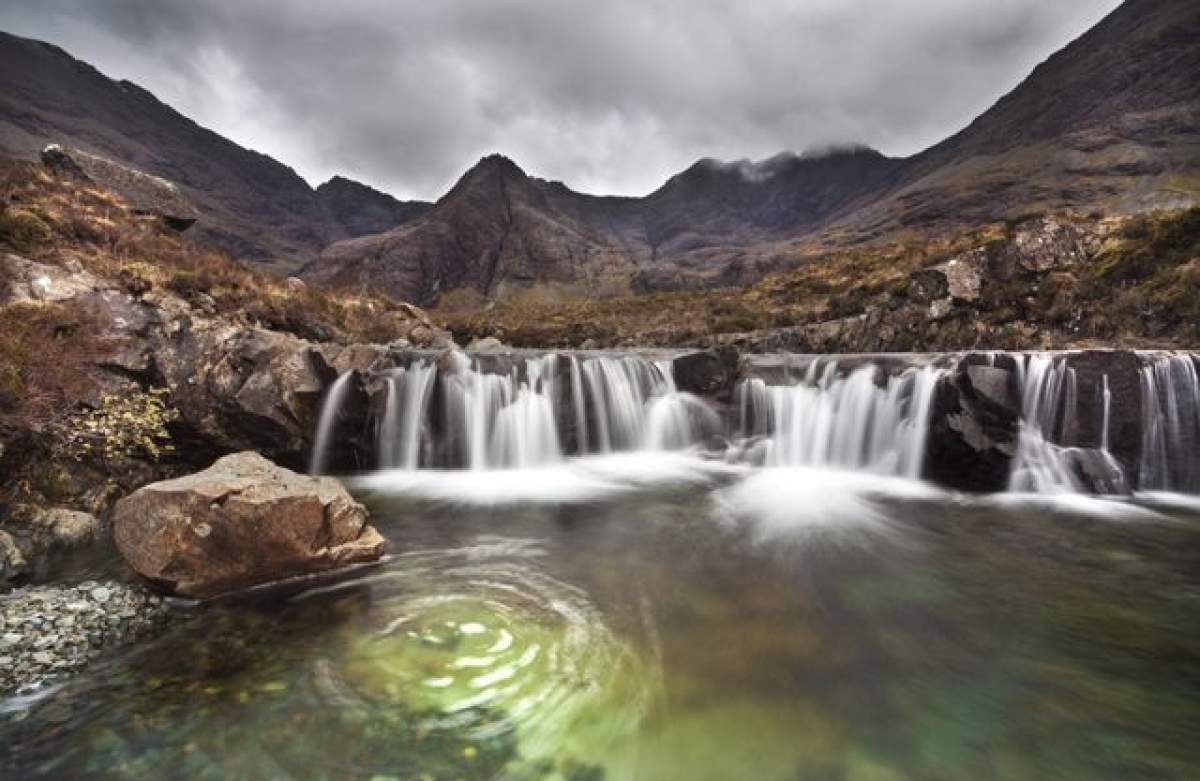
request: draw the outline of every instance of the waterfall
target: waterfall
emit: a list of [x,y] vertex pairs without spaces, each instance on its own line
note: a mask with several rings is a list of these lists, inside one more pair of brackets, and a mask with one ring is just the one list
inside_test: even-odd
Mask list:
[[1009,491],[1044,493],[1076,493],[1083,489],[1075,473],[1074,450],[1057,444],[1052,440],[1065,429],[1066,418],[1075,414],[1076,379],[1074,370],[1063,361],[1046,355],[1030,355],[1023,361],[1017,360],[1017,374],[1021,397],[1021,416],[1019,421],[1017,450],[1009,482]]
[[738,391],[743,435],[766,434],[769,438],[767,464],[777,466],[810,466],[865,470],[883,474],[919,478],[922,468],[933,396],[940,372],[932,367],[912,368],[877,383],[878,368],[865,365],[844,376],[838,375],[836,362],[827,363],[818,378],[816,361],[812,362],[804,380],[792,386],[770,386],[757,377],[744,381]]
[[1009,480],[1009,491],[1045,494],[1072,494],[1092,490],[1108,493],[1122,493],[1129,489],[1122,466],[1109,450],[1111,395],[1107,375],[1101,376],[1099,439],[1098,447],[1080,447],[1071,444],[1078,426],[1079,392],[1076,372],[1062,357],[1034,354],[1017,361],[1018,384],[1021,395],[1021,414],[1018,426],[1017,450]]
[[349,389],[353,373],[349,371],[340,375],[330,387],[323,401],[317,424],[309,470],[311,474],[322,474],[326,469],[330,451],[333,445],[337,421]]
[[377,452],[378,464],[383,467],[414,469],[419,465],[425,418],[431,397],[431,392],[436,375],[436,368],[431,362],[421,361],[408,368],[395,368],[385,379],[385,406],[377,434]]
[[633,450],[669,450],[689,447],[722,427],[718,416],[705,401],[676,389],[670,360],[652,361],[638,355],[544,355],[517,360],[502,371],[492,362],[492,372],[466,354],[454,351],[438,363],[421,359],[408,367],[389,369],[379,377],[382,400],[375,425],[377,463],[384,468],[416,469],[425,466],[480,470],[542,466],[562,461],[566,456]]
[[1139,489],[1144,490],[1174,490],[1192,493],[1200,492],[1200,460],[1197,456],[1197,447],[1200,442],[1200,381],[1193,356],[1184,353],[1162,357],[1139,370],[1142,400],[1142,448],[1139,469]]

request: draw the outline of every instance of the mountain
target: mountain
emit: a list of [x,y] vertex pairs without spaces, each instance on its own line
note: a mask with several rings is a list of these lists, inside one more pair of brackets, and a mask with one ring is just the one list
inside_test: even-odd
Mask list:
[[316,188],[316,195],[332,217],[349,236],[359,236],[387,231],[428,211],[432,204],[422,201],[400,201],[389,195],[368,186],[341,176],[336,176]]
[[1066,209],[1121,213],[1193,205],[1200,195],[1200,4],[1192,0],[1127,0],[1091,29],[1043,62],[1019,85],[959,133],[906,161],[899,185],[869,207],[843,217],[840,228],[872,234],[905,226],[935,226],[947,223],[971,224],[1027,212]]
[[1092,29],[1041,64],[1023,82],[961,132],[912,158],[894,160],[868,148],[852,146],[799,155],[785,153],[761,162],[701,160],[644,198],[602,198],[575,192],[560,184],[529,177],[510,161],[487,157],[421,219],[384,234],[334,244],[305,272],[318,281],[375,287],[419,301],[431,301],[439,292],[464,287],[498,298],[521,286],[586,294],[745,284],[775,270],[803,263],[824,249],[890,238],[915,227],[928,236],[1035,212],[1070,210],[1119,214],[1200,202],[1200,5],[1192,0],[1128,0]]
[[[804,155],[783,154],[759,163],[701,160],[644,198],[600,197],[574,192],[560,183],[531,177],[512,161],[498,154],[483,158],[425,215],[383,234],[336,242],[301,273],[319,283],[376,288],[407,300],[430,301],[440,292],[463,288],[499,298],[521,288],[538,287],[551,294],[585,295],[744,282],[774,267],[769,257],[777,241],[809,230],[892,183],[898,162],[867,148],[851,147]],[[730,272],[730,255],[738,260]]]
[[932,240],[956,231],[1039,212],[1118,214],[1200,203],[1200,4],[1193,0],[1128,0],[1090,30],[1039,65],[1025,80],[959,133],[915,156],[894,159],[859,145],[780,155],[758,162],[702,159],[644,198],[594,196],[530,175],[500,154],[482,158],[435,204],[401,201],[339,176],[313,190],[288,167],[197,126],[130,82],[115,82],[51,45],[0,34],[0,152],[30,156],[50,140],[81,148],[176,182],[203,212],[191,234],[288,273],[296,270],[317,283],[376,290],[425,304],[458,290],[465,304],[528,292],[544,298],[747,285],[772,272],[803,265],[836,251],[912,236]]
[[534,283],[579,285],[579,293],[608,271],[619,277],[630,274],[629,257],[610,241],[610,237],[565,210],[555,201],[561,186],[529,177],[506,157],[494,154],[480,160],[425,214],[386,233],[338,242],[327,248],[320,259],[302,272],[315,282],[339,286],[375,288],[406,300],[430,300],[442,291],[458,289],[497,292]]
[[[220,246],[238,258],[259,261],[287,273],[315,257],[330,242],[360,233],[388,229],[387,214],[410,214],[414,208],[375,191],[366,196],[343,179],[319,194],[290,168],[265,155],[244,148],[193,122],[133,83],[111,79],[53,45],[0,33],[0,154],[33,159],[48,143],[59,143],[107,158],[174,182],[203,215],[188,236]],[[370,200],[369,215],[350,217],[348,207]]]

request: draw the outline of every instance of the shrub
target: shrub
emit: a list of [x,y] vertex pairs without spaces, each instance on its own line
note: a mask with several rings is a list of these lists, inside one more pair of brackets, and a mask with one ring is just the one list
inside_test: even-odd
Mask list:
[[21,210],[6,210],[0,214],[0,242],[8,245],[18,252],[28,254],[52,239],[53,232],[50,226],[39,216],[30,212]]
[[105,462],[135,457],[146,457],[156,462],[164,454],[173,451],[168,425],[179,418],[179,413],[167,404],[166,397],[169,392],[165,387],[123,396],[105,395],[96,408],[79,413],[68,420],[62,429],[61,446],[63,454],[76,460],[93,459]]
[[190,299],[201,293],[207,294],[214,288],[214,281],[211,275],[203,271],[180,271],[173,274],[166,282],[166,287],[173,292],[186,299]]

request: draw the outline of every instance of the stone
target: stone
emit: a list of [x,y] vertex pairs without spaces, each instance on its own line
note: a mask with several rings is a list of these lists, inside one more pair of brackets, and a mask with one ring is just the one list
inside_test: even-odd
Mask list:
[[53,508],[39,511],[35,513],[30,523],[36,546],[46,549],[65,549],[76,548],[93,543],[97,538],[99,531],[99,520],[89,513],[62,508]]
[[62,175],[93,182],[115,192],[125,199],[134,213],[155,215],[173,230],[182,231],[193,225],[199,216],[199,211],[183,195],[174,183],[113,161],[75,149],[52,144],[42,151],[41,158],[44,165]]
[[495,337],[490,336],[486,337],[473,339],[466,347],[467,351],[486,352],[503,351],[511,349],[501,341]]
[[285,280],[285,286],[288,292],[293,295],[299,295],[306,292],[308,288],[307,284],[304,281],[297,277],[287,277]]
[[208,469],[186,477],[150,484],[118,502],[113,513],[113,533],[119,552],[135,571],[166,590],[185,596],[207,598],[286,578],[315,573],[380,558],[386,541],[367,521],[367,513],[334,478],[307,477],[277,466],[257,453],[245,452],[220,458]]
[[940,380],[935,393],[931,414],[924,476],[937,484],[959,490],[978,492],[1000,491],[1006,489],[1017,442],[1019,412],[1013,358],[1006,356],[999,362],[989,355],[976,353],[963,356],[955,369]]
[[0,582],[13,579],[24,573],[27,567],[25,558],[21,550],[11,535],[0,529]]
[[730,399],[739,374],[739,353],[735,348],[726,346],[705,351],[688,353],[676,358],[672,364],[676,385],[679,390],[725,402]]

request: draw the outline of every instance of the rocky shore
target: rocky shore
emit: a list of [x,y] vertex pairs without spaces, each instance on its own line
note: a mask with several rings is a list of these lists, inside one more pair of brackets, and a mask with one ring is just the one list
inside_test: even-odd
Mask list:
[[145,637],[163,627],[170,619],[172,612],[167,600],[140,587],[111,581],[87,581],[74,585],[42,585],[19,588],[0,595],[0,698],[31,692],[77,672],[96,656],[133,640]]

